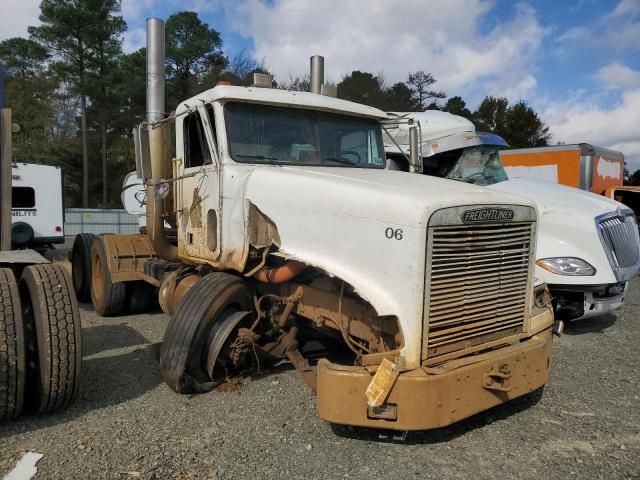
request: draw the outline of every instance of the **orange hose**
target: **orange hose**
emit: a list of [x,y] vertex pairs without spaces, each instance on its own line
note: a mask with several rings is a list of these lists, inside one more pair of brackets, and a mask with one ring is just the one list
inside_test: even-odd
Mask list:
[[263,268],[253,275],[254,278],[261,282],[266,283],[279,284],[290,280],[302,272],[306,268],[306,264],[295,260],[292,260],[283,266],[274,268]]

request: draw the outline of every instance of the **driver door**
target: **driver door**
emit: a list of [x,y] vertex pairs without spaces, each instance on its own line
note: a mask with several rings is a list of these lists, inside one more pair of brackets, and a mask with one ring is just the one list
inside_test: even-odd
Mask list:
[[182,177],[177,183],[177,208],[179,220],[178,233],[181,257],[215,261],[219,255],[220,208],[219,195],[219,163],[215,141],[215,129],[212,106],[199,106],[197,110],[181,118],[176,127],[182,136],[182,145],[178,142],[176,155],[182,155],[177,159],[176,172],[178,178]]

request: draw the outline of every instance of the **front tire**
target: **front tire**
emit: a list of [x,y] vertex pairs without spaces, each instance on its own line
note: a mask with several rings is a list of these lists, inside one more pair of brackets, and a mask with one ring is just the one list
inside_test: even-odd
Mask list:
[[160,355],[160,363],[163,377],[168,386],[177,393],[189,393],[210,391],[219,383],[219,379],[212,379],[207,372],[208,343],[211,339],[210,335],[216,324],[225,320],[231,314],[237,312],[250,312],[252,303],[251,291],[242,278],[225,273],[216,272],[207,275],[201,279],[189,290],[171,318],[163,339]]

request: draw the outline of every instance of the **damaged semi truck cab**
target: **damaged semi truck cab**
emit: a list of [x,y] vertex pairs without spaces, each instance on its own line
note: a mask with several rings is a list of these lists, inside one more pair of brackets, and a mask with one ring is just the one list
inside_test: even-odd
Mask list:
[[[313,93],[273,89],[269,78],[257,76],[255,87],[218,86],[180,104],[170,119],[152,113],[165,111],[160,94],[149,94],[147,123],[139,128],[137,146],[139,170],[146,186],[147,237],[110,235],[92,244],[100,279],[94,297],[112,302],[118,284],[135,278],[159,286],[160,305],[171,317],[160,351],[161,370],[166,383],[178,393],[204,392],[256,363],[262,365],[288,358],[318,396],[319,416],[329,422],[402,430],[428,429],[445,425],[541,388],[548,378],[553,317],[542,290],[533,291],[533,271],[537,218],[535,206],[522,198],[453,181],[386,171],[381,122],[387,115],[380,110],[320,94],[324,90],[312,68]],[[148,76],[159,71],[151,44]],[[103,243],[130,245],[102,254]],[[175,153],[167,145],[167,138],[175,135]],[[317,342],[327,347],[317,362]],[[169,133],[168,120],[175,120],[175,133]],[[169,235],[165,223],[175,227],[175,235]],[[148,83],[158,89],[156,77]]]
[[[219,86],[180,105],[176,111],[173,197],[177,223],[177,256],[181,278],[224,271],[230,281],[239,281],[254,300],[248,304],[239,301],[231,316],[244,319],[234,323],[229,358],[249,360],[254,348],[267,357],[289,357],[317,391],[320,416],[331,422],[406,430],[442,426],[539,388],[547,381],[550,354],[552,314],[539,297],[537,308],[532,286],[537,212],[531,204],[516,197],[451,181],[386,171],[380,121],[386,115],[379,110],[317,94],[264,88]],[[216,383],[215,371],[185,362],[175,367],[176,349],[188,355],[203,356],[171,337],[172,328],[182,332],[198,300],[194,293],[207,277],[197,280],[176,307],[163,348],[163,370],[168,383],[178,391],[203,388],[202,384]],[[347,345],[355,359],[348,364],[319,360],[315,375],[301,355],[305,340],[314,334]],[[225,322],[224,308],[216,307],[221,316],[212,323]],[[208,354],[216,343],[203,347]],[[161,286],[161,296],[171,289]]]

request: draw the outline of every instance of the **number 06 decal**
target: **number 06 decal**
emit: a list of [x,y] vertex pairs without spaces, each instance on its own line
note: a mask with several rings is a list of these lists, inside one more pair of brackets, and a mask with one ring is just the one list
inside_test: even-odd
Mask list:
[[385,235],[387,239],[391,239],[402,240],[403,236],[403,230],[401,229],[396,229],[389,227],[385,230]]

